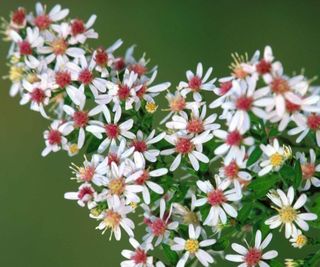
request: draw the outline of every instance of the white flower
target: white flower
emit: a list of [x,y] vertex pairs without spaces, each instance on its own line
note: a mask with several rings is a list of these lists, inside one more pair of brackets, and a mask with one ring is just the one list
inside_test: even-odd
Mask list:
[[215,155],[221,156],[225,155],[225,163],[229,164],[233,158],[236,158],[241,157],[242,153],[241,150],[245,149],[245,145],[248,146],[252,146],[254,143],[254,139],[251,137],[244,137],[244,132],[242,131],[236,130],[228,132],[223,130],[217,129],[219,130],[214,131],[214,135],[224,141],[224,143],[217,147],[214,151]]
[[186,112],[181,112],[180,115],[175,115],[172,117],[172,121],[166,123],[167,128],[180,131],[184,134],[200,134],[205,131],[214,131],[220,127],[220,124],[214,123],[217,117],[217,114],[212,114],[206,118],[207,108],[205,104],[202,107],[201,113],[196,104],[191,107],[191,114],[189,118]]
[[278,256],[278,252],[274,250],[269,251],[264,253],[263,250],[268,246],[272,239],[272,233],[268,234],[266,238],[262,242],[262,234],[260,230],[257,230],[255,237],[255,243],[253,247],[249,247],[248,249],[241,245],[236,243],[232,243],[232,249],[239,254],[228,254],[225,258],[230,261],[235,262],[242,263],[237,267],[253,267],[258,266],[263,267],[267,267],[271,266],[264,261],[270,260]]
[[150,218],[144,219],[148,226],[147,229],[148,233],[149,234],[145,235],[143,239],[147,242],[151,243],[155,237],[157,239],[155,243],[155,247],[161,244],[161,242],[165,242],[169,239],[170,231],[177,229],[178,225],[178,222],[174,221],[170,222],[170,218],[172,213],[172,207],[170,204],[170,209],[168,213],[166,213],[166,203],[163,197],[160,201],[160,210],[159,217],[151,216]]
[[109,228],[111,229],[110,238],[111,239],[113,234],[115,235],[115,239],[119,241],[121,238],[121,226],[131,238],[134,236],[133,229],[136,227],[131,219],[127,218],[127,214],[132,212],[132,208],[130,206],[126,206],[125,203],[116,196],[112,197],[107,199],[108,209],[102,212],[97,218],[98,220],[102,220],[96,229],[103,230],[103,235]]
[[44,137],[46,146],[41,155],[44,156],[42,157],[46,156],[51,152],[56,152],[58,151],[66,145],[67,141],[67,140],[63,135],[60,128],[62,122],[57,120],[56,120],[51,123],[50,129],[45,131],[44,133]]
[[305,182],[303,189],[305,191],[309,190],[311,186],[312,185],[316,187],[320,187],[320,179],[314,176],[316,172],[320,172],[320,164],[315,165],[316,161],[316,155],[314,150],[310,148],[309,152],[310,156],[310,160],[309,162],[304,153],[297,152],[296,156],[299,161],[300,161],[302,173],[302,177]]
[[290,241],[293,247],[301,249],[303,247],[307,244],[308,240],[306,236],[302,234],[301,230],[295,229],[294,228],[292,235],[292,236],[289,241]]
[[79,19],[75,19],[70,22],[70,28],[71,36],[70,41],[69,39],[70,44],[76,44],[78,43],[83,44],[85,43],[87,39],[97,39],[99,34],[95,32],[94,29],[90,29],[93,25],[94,24],[97,17],[96,15],[91,15],[91,16],[86,23]]
[[279,143],[277,139],[273,139],[273,145],[268,144],[268,145],[261,144],[260,147],[264,154],[267,158],[263,160],[259,165],[263,168],[259,171],[258,175],[261,176],[265,175],[270,172],[273,171],[278,171],[286,160],[287,160],[287,153],[285,148],[279,146]]
[[120,140],[128,138],[130,139],[134,139],[135,135],[129,131],[133,126],[133,119],[127,120],[119,124],[119,121],[121,117],[121,109],[118,109],[115,113],[112,121],[111,116],[109,109],[104,105],[103,110],[104,117],[106,121],[106,125],[100,121],[95,121],[91,122],[92,124],[86,127],[86,131],[90,132],[95,135],[99,139],[103,138],[102,132],[107,136],[98,147],[98,152],[101,153],[105,151],[109,145],[115,145],[117,140],[122,141]]
[[153,257],[148,255],[148,251],[153,249],[152,245],[150,243],[146,243],[140,244],[134,238],[130,238],[129,241],[132,246],[134,249],[134,251],[128,250],[122,250],[122,253],[121,251],[122,256],[129,259],[121,262],[121,267],[154,267],[153,261]]
[[215,78],[209,81],[208,80],[212,72],[212,67],[209,68],[203,78],[203,67],[201,63],[198,63],[197,67],[196,74],[189,70],[186,73],[186,77],[187,75],[188,82],[180,82],[178,88],[183,96],[186,97],[188,93],[192,92],[193,93],[193,97],[195,101],[200,102],[202,99],[201,93],[200,95],[201,90],[209,91],[213,91],[214,87]]
[[79,187],[78,192],[71,192],[65,193],[64,198],[66,199],[73,200],[77,200],[77,202],[81,207],[85,207],[85,205],[88,205],[88,208],[91,209],[95,207],[96,206],[96,202],[95,204],[94,199],[96,195],[96,193],[94,189],[90,183],[84,183]]
[[181,162],[182,156],[187,156],[192,166],[196,171],[199,170],[199,161],[205,163],[209,163],[209,158],[202,153],[202,144],[207,142],[213,138],[213,135],[207,131],[195,137],[189,136],[190,135],[184,136],[180,136],[176,134],[172,135],[166,135],[165,140],[171,144],[175,146],[175,148],[167,149],[160,152],[161,155],[169,155],[177,153],[177,155],[172,163],[170,167],[170,171],[176,170],[179,166]]
[[270,226],[271,229],[274,229],[280,226],[285,225],[285,234],[286,238],[290,237],[296,229],[296,225],[305,231],[309,231],[309,225],[305,222],[308,221],[317,220],[317,215],[313,213],[300,213],[299,209],[304,206],[307,200],[307,196],[302,193],[293,206],[294,196],[294,191],[293,187],[288,188],[287,196],[281,189],[277,189],[276,193],[270,192],[267,196],[276,206],[275,208],[278,214],[268,219],[265,223]]
[[230,76],[229,77],[225,77],[221,78],[218,80],[220,84],[219,87],[215,87],[213,91],[214,91],[215,94],[219,96],[219,97],[212,102],[209,106],[209,108],[217,108],[221,106],[229,97],[232,93],[233,83],[234,77]]
[[221,181],[220,177],[217,175],[215,176],[216,188],[208,181],[197,181],[197,185],[200,190],[207,195],[199,199],[195,202],[195,206],[201,206],[209,204],[211,206],[210,211],[207,217],[204,222],[204,225],[217,226],[219,222],[226,225],[227,219],[227,214],[233,218],[237,218],[237,212],[235,208],[227,202],[233,202],[237,201],[241,199],[242,195],[234,189],[225,190],[230,186],[230,181],[226,180]]
[[203,266],[208,266],[214,262],[213,257],[209,253],[202,249],[202,248],[210,246],[216,243],[216,239],[209,239],[201,241],[198,241],[201,231],[200,227],[193,228],[195,227],[190,223],[188,230],[189,235],[189,239],[185,240],[179,237],[174,237],[174,243],[171,247],[172,250],[177,251],[185,251],[185,252],[177,264],[177,267],[184,267],[189,257],[193,258],[195,256]]
[[183,110],[187,107],[187,103],[185,97],[182,96],[179,91],[175,91],[175,93],[173,94],[169,92],[167,93],[166,98],[168,101],[169,109],[167,110],[171,111],[161,120],[160,124],[162,124],[164,123],[171,118],[172,115],[177,114],[181,114]]

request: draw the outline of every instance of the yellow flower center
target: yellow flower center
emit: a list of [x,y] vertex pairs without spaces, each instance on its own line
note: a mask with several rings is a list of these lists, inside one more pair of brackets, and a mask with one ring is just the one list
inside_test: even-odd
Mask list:
[[285,206],[279,210],[279,214],[280,218],[283,223],[292,223],[297,217],[297,213],[295,209],[294,209],[290,206]]
[[23,68],[21,67],[13,66],[10,68],[9,75],[9,79],[13,82],[17,82],[21,80],[23,76]]
[[130,202],[129,205],[134,209],[136,209],[138,206],[139,205],[135,202]]
[[118,213],[111,210],[108,210],[106,213],[104,220],[104,222],[106,226],[106,228],[110,228],[114,229],[116,226],[120,224],[121,219],[121,215]]
[[34,83],[40,81],[40,80],[36,74],[35,73],[31,73],[27,75],[27,81],[31,83]]
[[272,154],[269,159],[271,164],[273,167],[277,167],[281,166],[281,163],[282,165],[284,159],[282,155],[277,152],[273,154]]
[[296,243],[299,247],[303,247],[307,242],[307,237],[301,234],[299,235],[298,235],[296,239]]
[[111,194],[116,195],[120,195],[124,192],[125,188],[124,178],[118,178],[110,181],[108,187],[111,193]]
[[186,241],[185,246],[185,250],[193,254],[197,252],[199,248],[199,242],[196,240],[195,240],[190,239]]
[[148,102],[145,106],[147,112],[149,113],[153,113],[157,110],[158,106],[153,102]]
[[76,145],[78,144],[71,144],[69,147],[69,152],[72,154],[77,154],[79,150],[78,146]]

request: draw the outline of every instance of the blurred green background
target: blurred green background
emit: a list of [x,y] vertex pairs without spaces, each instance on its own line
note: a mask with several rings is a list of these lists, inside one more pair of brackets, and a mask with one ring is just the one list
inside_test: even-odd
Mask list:
[[[235,51],[252,53],[258,48],[262,50],[267,43],[273,46],[275,56],[282,60],[288,73],[305,67],[307,76],[312,77],[320,72],[320,36],[319,23],[320,1],[244,1],[196,1],[186,0],[164,1],[97,1],[64,0],[61,4],[71,9],[71,16],[87,19],[93,12],[99,16],[94,28],[100,33],[100,41],[93,44],[109,45],[118,38],[122,38],[126,45],[137,44],[138,55],[145,51],[152,59],[151,64],[159,65],[159,75],[157,81],[171,80],[174,84],[185,78],[185,69],[195,68],[197,62],[202,61],[206,67],[213,66],[217,76],[224,76],[229,73],[230,53]],[[1,81],[0,98],[0,146],[1,150],[0,159],[1,188],[0,199],[0,266],[12,267],[36,267],[40,266],[53,267],[75,266],[80,267],[117,267],[122,259],[120,253],[123,248],[130,247],[124,242],[108,242],[108,236],[101,236],[100,232],[94,229],[96,222],[88,218],[87,210],[79,208],[75,202],[69,202],[63,199],[63,194],[76,188],[74,182],[70,181],[69,158],[63,153],[54,154],[42,160],[40,153],[44,147],[42,133],[49,123],[38,114],[18,105],[18,100],[8,97],[9,81]],[[0,16],[9,17],[9,11],[24,5],[28,10],[33,9],[35,1],[0,0]],[[6,52],[9,44],[0,42],[0,75],[6,75]],[[289,244],[282,239],[275,239],[273,244],[289,248],[280,258],[293,257]],[[215,266],[236,266],[230,263],[222,263]],[[43,1],[51,7],[57,1]],[[80,159],[71,159],[79,163]]]

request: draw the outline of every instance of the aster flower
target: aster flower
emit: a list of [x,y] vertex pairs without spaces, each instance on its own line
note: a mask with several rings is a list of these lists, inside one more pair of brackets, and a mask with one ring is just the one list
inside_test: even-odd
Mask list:
[[293,187],[290,187],[286,195],[283,190],[277,189],[276,192],[271,192],[266,196],[277,206],[273,208],[279,213],[264,222],[272,229],[274,229],[280,226],[285,226],[285,237],[288,238],[293,235],[294,231],[297,229],[296,225],[305,231],[309,231],[309,226],[305,221],[312,221],[317,219],[317,215],[313,213],[300,213],[300,209],[304,206],[307,200],[307,196],[305,194],[301,194],[293,206],[294,196],[294,191]]
[[225,225],[227,221],[227,214],[233,218],[237,218],[237,212],[235,208],[227,202],[233,202],[237,201],[241,199],[242,195],[234,189],[225,190],[230,186],[230,181],[226,180],[221,181],[220,177],[217,175],[215,176],[216,188],[208,181],[197,181],[197,186],[202,192],[206,194],[206,197],[202,197],[195,202],[195,206],[200,207],[208,204],[211,206],[210,211],[208,215],[203,224],[211,226],[216,226],[220,222]]
[[210,67],[207,71],[203,77],[203,67],[201,63],[198,63],[196,72],[195,74],[191,71],[190,70],[186,72],[186,77],[187,75],[188,82],[180,82],[178,88],[178,90],[180,90],[182,96],[186,97],[191,91],[193,93],[193,97],[195,101],[200,102],[202,99],[201,93],[199,93],[203,90],[208,91],[213,91],[214,87],[214,83],[217,79],[215,78],[209,81],[208,80],[211,74],[213,69]]
[[102,234],[103,234],[110,228],[111,232],[110,237],[111,240],[113,233],[115,236],[115,238],[118,242],[121,238],[121,227],[130,237],[134,236],[133,230],[135,226],[132,220],[127,218],[127,214],[132,213],[132,207],[125,205],[124,201],[121,200],[116,196],[112,197],[107,199],[108,209],[102,212],[96,219],[98,220],[102,220],[96,228],[103,231]]
[[97,39],[99,34],[95,32],[94,29],[91,29],[97,17],[96,15],[91,15],[87,22],[85,24],[83,20],[77,19],[75,19],[70,22],[70,28],[71,36],[70,41],[69,39],[70,44],[79,44],[77,43],[83,44],[85,43],[87,39]]
[[219,86],[215,87],[213,91],[219,97],[214,100],[209,106],[209,108],[217,108],[221,106],[228,98],[232,93],[233,83],[234,77],[230,76],[232,77],[224,77],[219,79]]
[[173,94],[169,92],[167,93],[166,98],[168,100],[168,104],[169,106],[168,111],[171,111],[161,120],[160,124],[162,124],[169,120],[172,116],[173,115],[182,114],[183,110],[186,108],[187,108],[188,103],[186,101],[185,97],[182,96],[179,91],[175,91],[175,93]]
[[316,187],[320,187],[320,179],[316,177],[315,178],[316,172],[320,172],[320,164],[316,164],[316,155],[314,150],[310,148],[309,153],[310,157],[310,161],[309,162],[304,153],[297,152],[296,157],[300,162],[301,166],[302,173],[302,177],[305,182],[303,189],[305,191],[309,190],[311,186],[312,185]]
[[125,121],[119,124],[121,116],[121,109],[116,110],[112,121],[111,116],[109,109],[104,105],[102,109],[104,117],[106,121],[106,125],[100,121],[93,121],[90,125],[86,127],[86,131],[90,132],[95,135],[99,139],[103,138],[102,132],[107,136],[98,147],[98,152],[101,153],[105,151],[109,145],[115,145],[117,140],[121,141],[123,139],[134,139],[135,135],[129,131],[133,125],[133,120],[131,119]]
[[253,247],[246,248],[240,244],[234,243],[232,245],[232,249],[239,254],[230,254],[226,255],[226,259],[230,261],[235,262],[242,263],[237,267],[253,267],[257,266],[264,267],[268,267],[271,266],[265,262],[268,260],[270,260],[278,256],[278,252],[274,250],[269,251],[264,253],[263,251],[270,243],[272,239],[272,235],[270,232],[262,242],[262,234],[260,230],[257,230],[255,237],[255,243]]
[[184,224],[188,225],[193,224],[195,228],[197,226],[201,226],[200,223],[201,216],[200,213],[195,211],[196,207],[195,205],[196,201],[196,197],[194,193],[192,191],[191,196],[190,210],[187,206],[184,206],[177,202],[172,203],[173,209],[173,217],[177,217],[177,220],[178,218],[180,224]]
[[185,240],[179,237],[174,237],[174,243],[171,247],[172,250],[177,251],[185,251],[185,252],[177,264],[178,267],[184,267],[189,258],[196,257],[200,263],[204,266],[208,266],[214,262],[213,257],[207,252],[202,248],[208,247],[216,243],[216,239],[209,239],[201,241],[198,240],[200,236],[201,230],[200,226],[195,228],[191,223],[188,229],[189,239]]
[[15,30],[17,30],[25,28],[27,23],[27,17],[25,8],[21,7],[20,7],[15,10],[16,11],[11,12],[10,19],[11,17],[10,24],[10,28],[12,28]]
[[199,161],[205,163],[209,163],[209,158],[202,153],[202,144],[207,142],[213,138],[213,135],[207,131],[195,137],[188,135],[183,135],[181,136],[176,134],[172,135],[166,135],[165,140],[171,144],[175,146],[175,148],[167,149],[160,152],[161,155],[169,155],[177,153],[177,155],[172,163],[170,167],[170,171],[174,171],[180,166],[181,160],[183,156],[187,156],[192,166],[196,171],[199,170]]
[[77,192],[71,192],[65,193],[64,198],[70,200],[77,200],[78,205],[82,207],[84,207],[87,205],[89,209],[95,208],[96,204],[94,201],[95,195],[96,197],[96,192],[95,190],[90,183],[84,183],[82,184],[81,184]]
[[57,120],[56,120],[51,123],[50,128],[50,129],[45,131],[43,136],[44,136],[46,146],[41,155],[44,157],[48,155],[51,152],[56,152],[58,151],[66,145],[67,141],[68,140],[64,137],[60,128],[61,124],[61,121]]
[[297,229],[294,229],[292,235],[292,236],[289,240],[291,243],[293,247],[301,249],[303,247],[307,244],[308,240],[306,236],[302,234],[302,231]]

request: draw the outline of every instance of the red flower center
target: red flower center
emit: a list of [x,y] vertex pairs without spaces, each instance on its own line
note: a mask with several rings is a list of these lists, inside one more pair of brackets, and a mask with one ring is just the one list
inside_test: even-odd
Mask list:
[[240,96],[242,97],[239,97],[236,101],[236,107],[237,109],[246,111],[250,110],[252,105],[253,99],[252,97]]
[[87,85],[91,83],[94,77],[92,72],[87,69],[82,70],[79,74],[78,80],[82,83],[82,84]]
[[55,74],[55,80],[57,84],[58,84],[60,88],[65,88],[66,86],[71,84],[71,74],[67,71],[60,71]]
[[24,24],[26,16],[25,9],[23,8],[18,8],[17,10],[13,12],[12,17],[12,22],[17,25],[20,26],[22,26]]
[[80,177],[83,181],[87,181],[87,182],[91,181],[95,173],[95,168],[92,166],[85,166],[87,167],[80,168],[79,174],[80,172]]
[[192,89],[194,91],[199,91],[202,84],[202,80],[197,76],[193,76],[189,81],[188,86],[189,84],[190,89]]
[[177,150],[175,151],[181,154],[187,154],[191,152],[194,148],[194,146],[190,140],[191,139],[185,138],[179,138],[177,141],[175,149]]
[[83,21],[78,19],[75,19],[71,24],[71,32],[73,36],[77,36],[76,35],[84,33],[86,29]]
[[121,101],[123,101],[127,99],[130,95],[130,88],[126,85],[119,85],[118,90],[118,96]]
[[89,195],[89,196],[93,196],[93,192],[94,193],[91,187],[87,186],[83,187],[82,187],[78,193],[78,198],[81,200],[83,200],[85,197]]
[[311,163],[305,163],[307,164],[302,164],[301,166],[303,178],[304,179],[306,180],[312,178],[314,176],[315,172],[315,165]]
[[291,113],[298,111],[300,111],[301,106],[297,104],[295,104],[287,100],[285,100],[286,108],[287,111]]
[[110,152],[108,155],[108,166],[111,166],[112,161],[113,162],[117,164],[117,166],[120,162],[120,159],[118,157],[116,153],[114,153]]
[[160,218],[156,219],[154,222],[153,221],[150,225],[153,235],[157,237],[163,235],[164,235],[164,234],[166,230],[166,223],[161,219]]
[[287,80],[286,80],[282,78],[275,78],[271,83],[271,88],[274,93],[278,94],[282,94],[290,90],[289,84],[288,84]]
[[141,86],[141,87],[136,93],[136,95],[140,98],[142,98],[144,95],[147,89],[147,87],[148,86],[145,85]]
[[138,185],[142,185],[150,178],[149,173],[147,170],[144,170],[143,174],[136,180],[135,181],[136,184]]
[[54,40],[51,44],[52,50],[53,48],[53,53],[56,55],[61,55],[65,54],[66,50],[67,50],[68,46],[67,42],[62,38],[61,38]]
[[118,71],[119,71],[125,68],[125,62],[123,58],[117,58],[114,63],[114,68]]
[[89,119],[88,114],[87,112],[81,111],[76,111],[73,115],[74,124],[76,128],[80,128],[86,126],[87,124]]
[[309,115],[307,119],[307,123],[308,127],[312,130],[318,130],[320,127],[320,115],[312,114],[310,115]]
[[146,264],[147,260],[147,255],[145,251],[139,248],[135,251],[135,252],[133,256],[132,255],[131,260],[133,260],[135,264]]
[[131,70],[135,73],[141,76],[146,73],[147,69],[146,67],[140,64],[135,64],[131,66]]
[[96,51],[95,57],[95,61],[97,65],[104,67],[107,64],[108,60],[108,55],[104,49],[102,48],[98,48]]
[[48,141],[50,145],[57,145],[61,144],[62,138],[61,133],[57,130],[51,129],[49,132],[48,137]]
[[236,130],[234,131],[233,131],[229,133],[228,134],[226,139],[226,143],[231,146],[239,146],[241,143],[242,139],[242,135]]
[[170,107],[171,111],[176,112],[182,111],[186,106],[186,104],[185,99],[181,96],[179,96],[170,101]]
[[262,252],[259,250],[255,248],[250,248],[247,253],[244,257],[244,260],[248,267],[253,267],[257,265],[261,259],[262,255]]
[[144,142],[146,141],[140,140],[133,140],[131,144],[135,149],[135,151],[141,152],[142,153],[146,151],[147,149],[148,148],[146,143]]
[[225,95],[232,87],[232,81],[226,81],[228,82],[224,82],[220,84],[220,89],[219,87],[220,91],[219,89],[221,95]]
[[270,72],[271,68],[271,63],[267,62],[267,61],[263,59],[256,65],[256,69],[258,73],[262,75]]
[[108,138],[113,139],[117,138],[118,137],[120,133],[120,129],[119,129],[118,125],[114,124],[109,124],[105,125],[105,131]]
[[48,29],[52,22],[51,21],[48,15],[39,15],[41,16],[37,16],[34,21],[35,25],[41,30],[43,30]]
[[208,193],[207,197],[208,199],[208,203],[213,206],[217,206],[222,204],[227,201],[222,190],[216,189],[218,190],[214,190]]
[[31,98],[32,101],[38,104],[42,103],[43,102],[45,98],[45,94],[43,90],[39,88],[35,88],[30,94]]
[[32,48],[30,43],[26,40],[25,40],[23,41],[22,41],[18,43],[19,49],[20,54],[23,55],[31,55],[32,53]]
[[197,133],[197,134],[202,132],[204,130],[204,126],[202,120],[198,119],[193,119],[189,121],[186,128],[190,133]]
[[225,165],[224,168],[224,172],[225,176],[226,176],[231,179],[236,179],[238,176],[239,168],[236,162],[236,161],[233,160],[229,165]]

